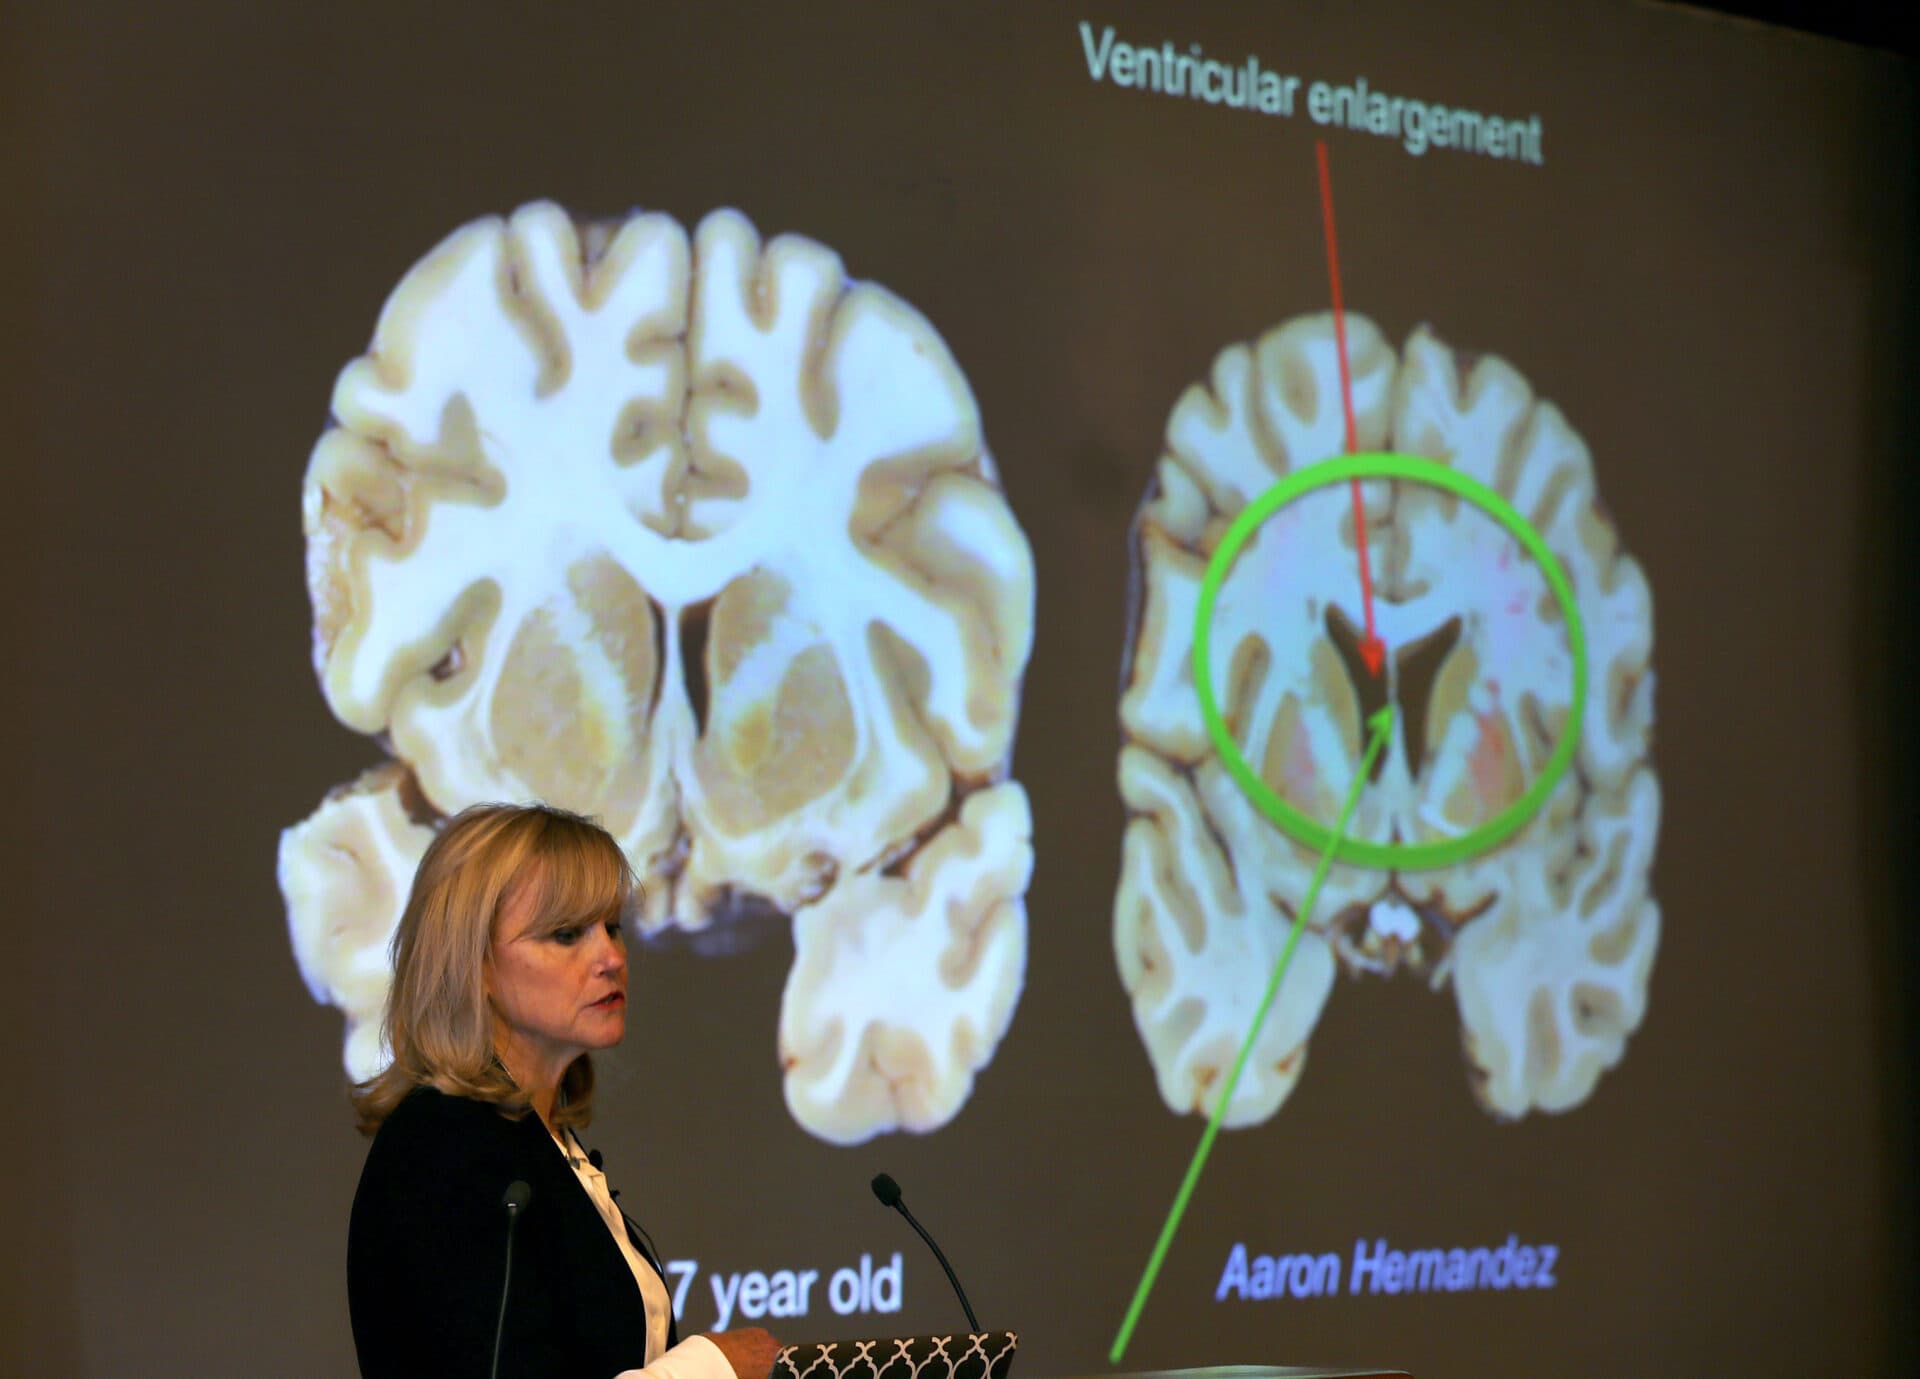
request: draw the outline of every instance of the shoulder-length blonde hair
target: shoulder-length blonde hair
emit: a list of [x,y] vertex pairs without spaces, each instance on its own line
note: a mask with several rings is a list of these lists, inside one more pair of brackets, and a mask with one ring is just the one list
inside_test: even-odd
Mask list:
[[[471,807],[448,820],[423,855],[391,947],[393,976],[382,1031],[393,1061],[382,1072],[354,1087],[351,1096],[361,1132],[371,1135],[409,1093],[425,1085],[447,1094],[496,1103],[507,1116],[524,1116],[530,1103],[496,1056],[484,970],[503,901],[522,887],[539,887],[534,903],[537,932],[624,919],[630,913],[638,882],[624,854],[609,833],[588,819],[552,807],[488,804]],[[583,1053],[563,1074],[553,1118],[560,1124],[584,1126],[590,1120],[593,1080],[591,1060]]]

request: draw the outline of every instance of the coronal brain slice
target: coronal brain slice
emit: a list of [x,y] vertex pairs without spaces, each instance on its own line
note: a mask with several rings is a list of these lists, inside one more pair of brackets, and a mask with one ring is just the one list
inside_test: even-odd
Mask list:
[[[1497,357],[1468,363],[1422,327],[1398,356],[1368,319],[1347,317],[1357,445],[1436,459],[1496,490],[1535,528],[1566,572],[1587,640],[1589,688],[1574,761],[1530,823],[1504,844],[1450,866],[1409,872],[1333,864],[1225,1118],[1233,1126],[1269,1118],[1292,1090],[1335,974],[1413,972],[1456,993],[1473,1089],[1487,1110],[1504,1118],[1580,1105],[1641,1021],[1661,918],[1648,884],[1661,801],[1652,763],[1651,595],[1599,503],[1587,449],[1558,411]],[[1217,601],[1210,652],[1224,719],[1251,768],[1290,804],[1331,825],[1362,759],[1368,716],[1393,703],[1395,736],[1360,793],[1349,836],[1387,844],[1460,838],[1520,799],[1570,725],[1574,669],[1562,614],[1541,572],[1510,534],[1474,506],[1429,485],[1371,479],[1361,484],[1379,635],[1389,649],[1376,674],[1359,650],[1364,627],[1350,486],[1315,489],[1268,518],[1233,563]],[[1210,1114],[1319,861],[1257,811],[1221,765],[1204,729],[1191,672],[1193,618],[1205,567],[1233,518],[1283,476],[1342,453],[1345,436],[1334,320],[1321,316],[1296,319],[1217,357],[1209,384],[1192,386],[1174,407],[1154,481],[1134,524],[1137,598],[1121,705],[1120,789],[1130,814],[1115,909],[1115,955],[1164,1098],[1174,1111]]]
[[738,212],[716,211],[692,234],[659,213],[582,225],[548,202],[460,228],[411,270],[387,300],[370,352],[343,369],[303,490],[316,668],[329,706],[345,724],[389,743],[419,815],[404,847],[339,849],[344,820],[396,829],[396,810],[334,800],[285,839],[280,867],[297,951],[317,996],[345,1004],[357,1030],[348,1063],[363,1076],[381,1055],[364,1033],[372,975],[345,997],[334,939],[391,933],[418,853],[439,819],[479,800],[538,799],[597,816],[619,839],[646,882],[640,928],[706,930],[738,910],[775,908],[794,917],[798,949],[778,1028],[790,1108],[814,1134],[848,1143],[891,1128],[934,1129],[955,1113],[1007,1026],[1023,977],[1030,826],[1024,789],[1008,777],[1021,678],[1031,649],[1033,574],[1029,545],[1006,503],[967,382],[931,324],[881,286],[849,281],[832,251],[793,235],[764,243]]

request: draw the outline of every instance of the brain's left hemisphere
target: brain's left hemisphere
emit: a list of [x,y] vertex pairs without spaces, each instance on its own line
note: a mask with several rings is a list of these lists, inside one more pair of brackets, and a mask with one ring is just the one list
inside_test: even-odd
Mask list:
[[316,996],[347,1011],[349,1071],[377,1068],[388,942],[420,854],[443,818],[476,801],[538,799],[596,816],[620,839],[646,885],[640,928],[706,930],[749,903],[792,916],[796,949],[778,1026],[787,1100],[797,1120],[821,1137],[847,1143],[890,1129],[932,1130],[955,1114],[1007,1026],[1023,980],[1030,827],[1025,791],[1008,776],[1021,680],[1031,645],[1032,556],[1002,493],[967,383],[929,322],[881,287],[848,281],[832,252],[795,236],[764,243],[738,213],[715,212],[691,236],[664,215],[582,227],[548,203],[461,228],[406,275],[385,305],[371,350],[343,371],[303,492],[316,665],[327,702],[344,724],[387,741],[396,761],[337,793],[283,838],[280,871],[296,952]]

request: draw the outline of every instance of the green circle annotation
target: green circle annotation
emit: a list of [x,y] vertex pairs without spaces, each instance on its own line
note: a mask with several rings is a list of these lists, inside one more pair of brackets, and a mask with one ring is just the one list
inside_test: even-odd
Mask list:
[[[1228,772],[1261,813],[1295,840],[1319,853],[1332,849],[1335,860],[1369,867],[1415,870],[1451,865],[1493,848],[1522,828],[1538,811],[1570,765],[1576,750],[1588,695],[1587,654],[1584,630],[1567,576],[1539,533],[1498,493],[1452,467],[1422,457],[1378,452],[1347,455],[1308,467],[1281,479],[1241,512],[1222,537],[1205,571],[1194,616],[1192,673],[1207,733]],[[1565,724],[1548,762],[1521,797],[1482,824],[1458,836],[1413,843],[1385,843],[1345,836],[1336,840],[1328,828],[1285,800],[1251,767],[1226,724],[1215,695],[1210,662],[1211,631],[1218,599],[1232,564],[1261,524],[1286,504],[1314,490],[1341,482],[1373,478],[1403,479],[1443,489],[1480,508],[1511,534],[1541,569],[1562,613],[1572,660],[1572,697]]]

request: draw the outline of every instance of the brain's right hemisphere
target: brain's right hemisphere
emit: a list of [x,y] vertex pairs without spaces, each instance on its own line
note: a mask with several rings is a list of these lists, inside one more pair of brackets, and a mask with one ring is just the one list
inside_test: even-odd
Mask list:
[[[1599,502],[1588,452],[1558,411],[1498,358],[1468,363],[1422,328],[1398,357],[1368,320],[1347,318],[1358,448],[1420,455],[1457,468],[1503,496],[1538,532],[1567,574],[1588,642],[1589,690],[1574,762],[1530,823],[1506,843],[1448,867],[1406,872],[1333,864],[1225,1118],[1232,1125],[1270,1117],[1293,1089],[1335,974],[1414,973],[1455,991],[1474,1093],[1503,1118],[1580,1105],[1642,1019],[1661,915],[1648,887],[1661,798],[1652,765],[1651,598]],[[1311,491],[1264,522],[1230,569],[1218,601],[1210,649],[1225,722],[1251,767],[1290,804],[1331,825],[1361,762],[1368,718],[1385,703],[1396,707],[1394,737],[1359,795],[1349,834],[1378,843],[1419,843],[1463,836],[1519,800],[1569,725],[1573,671],[1563,618],[1541,571],[1485,512],[1429,485],[1373,479],[1361,484],[1379,634],[1391,651],[1376,672],[1366,664],[1352,499],[1346,484]],[[1207,1114],[1246,1033],[1319,858],[1259,814],[1220,764],[1205,733],[1191,672],[1193,619],[1202,575],[1228,524],[1278,479],[1346,449],[1333,318],[1300,318],[1218,356],[1209,385],[1190,388],[1174,409],[1154,485],[1135,522],[1135,557],[1141,584],[1121,709],[1120,787],[1130,815],[1115,910],[1116,958],[1164,1098],[1172,1109]]]
[[[1008,777],[1020,682],[1031,647],[1032,555],[1000,489],[967,382],[928,321],[882,287],[848,281],[835,254],[797,236],[764,244],[738,213],[716,212],[692,236],[663,214],[584,226],[544,202],[460,229],[410,272],[388,299],[370,353],[345,368],[304,489],[317,670],[330,707],[348,726],[383,737],[411,773],[429,823],[478,800],[540,799],[597,816],[619,839],[646,882],[642,928],[704,930],[749,906],[793,915],[797,949],[779,1027],[789,1106],[815,1134],[846,1142],[892,1128],[932,1129],[953,1115],[1006,1027],[1023,978],[1030,825],[1024,791]],[[365,933],[295,897],[393,894],[391,883],[309,884],[308,829],[290,832],[280,864],[299,950],[303,925]]]

